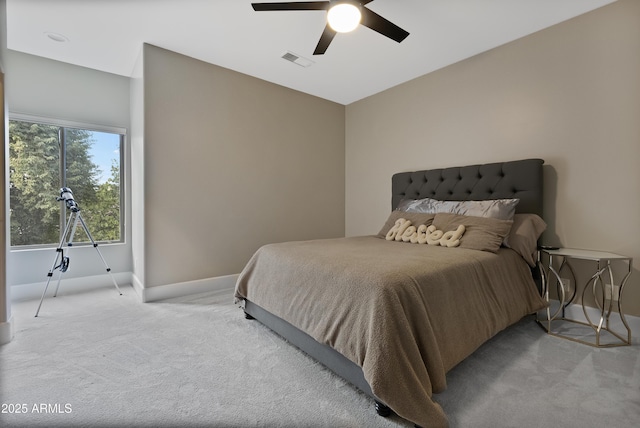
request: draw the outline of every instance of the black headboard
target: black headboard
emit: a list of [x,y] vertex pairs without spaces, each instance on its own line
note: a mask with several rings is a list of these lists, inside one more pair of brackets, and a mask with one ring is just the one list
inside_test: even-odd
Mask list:
[[439,200],[480,200],[514,198],[521,199],[516,208],[516,213],[533,213],[542,217],[543,201],[542,192],[543,184],[542,159],[527,159],[514,161],[419,171],[398,173],[392,176],[392,209],[396,208],[402,199],[414,199],[431,198]]

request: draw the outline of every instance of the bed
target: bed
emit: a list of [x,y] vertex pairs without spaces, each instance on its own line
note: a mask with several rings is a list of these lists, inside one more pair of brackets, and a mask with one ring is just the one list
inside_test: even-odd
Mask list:
[[[256,319],[351,383],[374,400],[379,414],[385,416],[393,412],[419,426],[428,427],[448,426],[447,417],[432,395],[446,389],[446,373],[498,332],[546,306],[535,283],[535,243],[546,226],[542,220],[542,159],[526,159],[514,161],[400,173],[392,177],[392,211],[377,235],[268,244],[257,250],[238,278],[234,297],[242,306],[248,319]],[[436,242],[423,242],[426,235]],[[444,245],[445,232],[450,246]]]

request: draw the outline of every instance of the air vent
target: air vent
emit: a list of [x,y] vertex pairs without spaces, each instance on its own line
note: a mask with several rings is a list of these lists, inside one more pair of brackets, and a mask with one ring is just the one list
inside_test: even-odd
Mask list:
[[282,58],[293,63],[306,68],[310,66],[315,63],[314,62],[306,58],[300,56],[292,52],[288,51],[282,55]]

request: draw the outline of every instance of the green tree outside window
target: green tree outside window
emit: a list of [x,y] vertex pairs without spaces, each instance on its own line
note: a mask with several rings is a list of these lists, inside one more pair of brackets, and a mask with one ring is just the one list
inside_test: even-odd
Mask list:
[[[57,201],[61,187],[68,187],[72,189],[75,200],[81,208],[82,215],[95,241],[121,241],[120,151],[122,138],[119,134],[110,134],[88,130],[15,120],[10,120],[9,125],[10,212],[11,246],[58,244],[61,238],[62,229],[69,215],[63,202]],[[97,162],[104,162],[105,147],[97,147],[98,142],[96,136],[107,136],[110,145],[116,146],[110,162],[110,175],[105,177],[105,166]],[[82,228],[77,228],[73,243],[90,241]]]

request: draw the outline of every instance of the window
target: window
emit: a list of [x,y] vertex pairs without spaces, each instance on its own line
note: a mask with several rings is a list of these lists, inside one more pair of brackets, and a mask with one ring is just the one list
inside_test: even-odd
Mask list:
[[[70,188],[91,235],[96,242],[121,242],[123,234],[122,188],[121,184],[124,131],[73,124],[48,123],[44,121],[11,117],[9,124],[10,217],[11,246],[33,246],[59,244],[69,213],[64,201],[57,201],[62,187]],[[73,243],[91,242],[79,223],[73,238]]]

